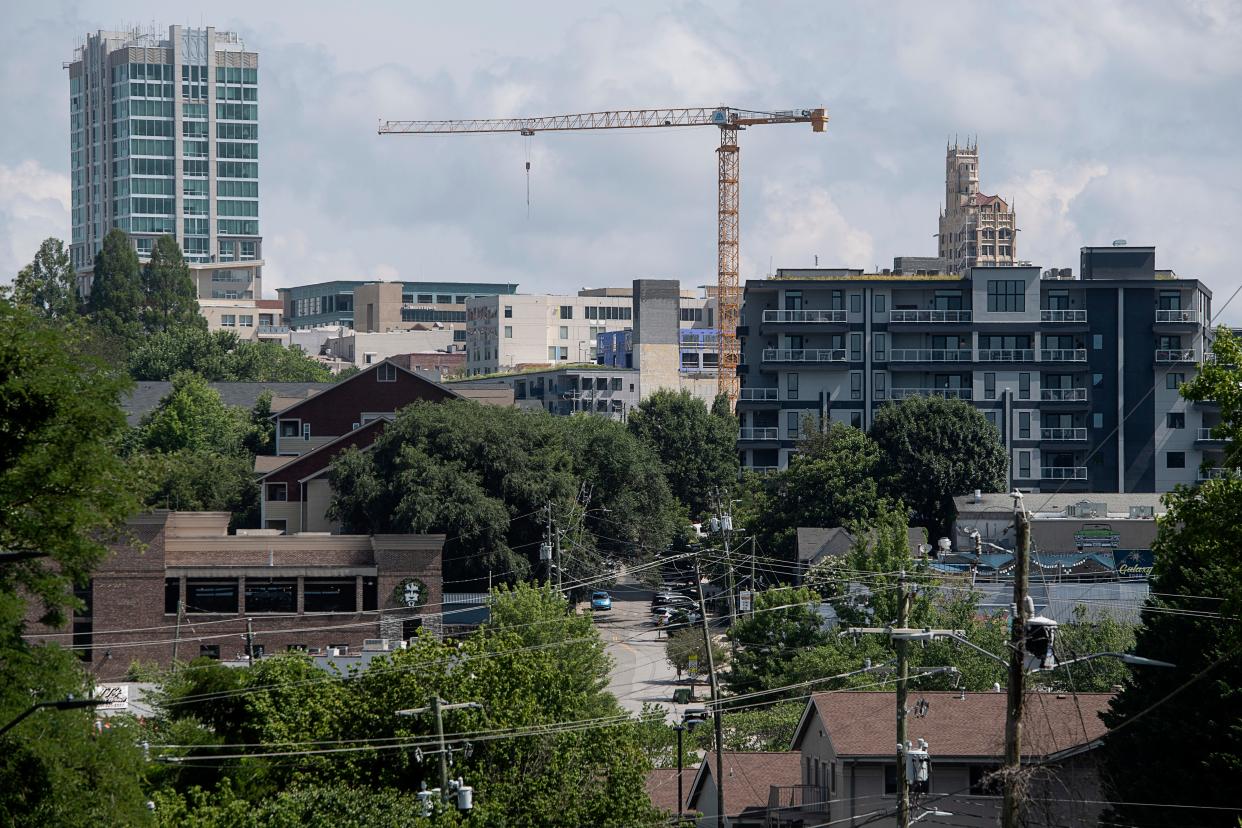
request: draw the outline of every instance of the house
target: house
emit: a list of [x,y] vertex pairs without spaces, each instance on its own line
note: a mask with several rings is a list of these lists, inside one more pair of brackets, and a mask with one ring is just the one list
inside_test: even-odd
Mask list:
[[[894,695],[886,693],[857,691],[818,693],[810,698],[791,745],[799,763],[798,781],[785,788],[774,787],[769,797],[775,810],[772,826],[811,824],[893,826],[897,787]],[[928,808],[953,814],[951,824],[968,828],[997,825],[1000,800],[986,776],[1000,767],[1003,762],[1007,693],[912,692],[909,697],[907,723],[909,741],[926,740],[931,758],[930,790],[921,796]],[[1077,694],[1033,693],[1028,696],[1024,718],[1022,762],[1041,767],[1035,770],[1025,824],[1033,826],[1096,824],[1099,808],[1100,791],[1092,754],[1106,731],[1100,717],[1112,696],[1108,694]],[[915,796],[913,816],[917,816],[920,800]]]
[[[652,805],[663,813],[675,815],[684,810],[684,801],[679,805],[678,769],[657,768],[649,771],[646,780],[646,790]],[[683,798],[690,789],[697,771],[697,765],[681,769],[681,794]]]
[[[797,527],[797,548],[799,572],[803,573],[826,558],[846,556],[853,548],[857,540],[843,527],[824,528],[820,527]],[[918,527],[909,527],[907,531],[908,543],[912,557],[921,557],[927,552],[926,531]]]
[[341,527],[326,516],[331,494],[328,472],[332,461],[347,448],[367,449],[375,442],[399,409],[418,401],[439,402],[472,398],[483,404],[512,405],[512,397],[487,391],[451,389],[392,360],[385,360],[313,395],[291,400],[273,399],[275,430],[275,456],[257,456],[255,466],[261,490],[261,527],[286,532],[336,532]]
[[444,535],[372,535],[282,534],[269,530],[242,530],[230,535],[228,512],[183,512],[159,510],[134,516],[87,583],[75,592],[84,605],[62,629],[38,624],[39,605],[31,601],[24,635],[33,642],[71,646],[99,681],[118,681],[135,661],[165,665],[204,656],[226,661],[245,657],[249,634],[255,656],[292,650],[332,649],[353,651],[376,639],[405,640],[423,625],[439,632],[442,595],[441,559]]
[[[740,752],[724,751],[722,755],[724,770],[724,807],[727,825],[731,828],[765,828],[772,789],[783,789],[798,784],[800,756],[794,752]],[[717,772],[715,752],[708,751],[698,769],[687,793],[686,812],[700,814],[698,823],[701,828],[710,828],[717,824],[717,780],[721,777]]]

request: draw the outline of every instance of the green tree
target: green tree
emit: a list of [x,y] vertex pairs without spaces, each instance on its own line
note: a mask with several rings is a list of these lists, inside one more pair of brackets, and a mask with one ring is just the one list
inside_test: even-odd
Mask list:
[[912,397],[897,403],[881,407],[875,415],[870,435],[884,453],[886,476],[885,493],[904,502],[913,510],[916,523],[945,535],[955,515],[952,498],[974,490],[1003,491],[1006,484],[1007,456],[998,431],[978,410],[963,401],[931,397]]
[[193,371],[209,381],[260,382],[329,382],[333,380],[327,368],[298,349],[286,348],[271,342],[242,340],[232,331],[209,332],[198,325],[169,328],[145,338],[129,355],[128,368],[134,379],[142,381],[167,381],[180,371]]
[[1216,330],[1212,345],[1214,360],[1202,362],[1194,378],[1180,387],[1180,393],[1183,398],[1200,403],[1210,402],[1220,409],[1218,424],[1213,427],[1213,437],[1226,441],[1227,448],[1222,458],[1215,462],[1222,467],[1237,469],[1242,463],[1242,457],[1237,449],[1242,445],[1242,376],[1239,371],[1242,361],[1242,341],[1229,328],[1222,326]]
[[206,328],[206,320],[200,315],[196,289],[180,247],[173,235],[164,235],[155,240],[148,264],[143,268],[141,281],[144,298],[142,321],[146,333],[156,333],[175,328],[188,327]]
[[662,389],[649,396],[628,417],[628,428],[652,448],[664,466],[669,488],[694,516],[702,515],[713,509],[713,493],[728,489],[736,481],[738,469],[737,440],[737,422],[727,406],[714,405],[711,410],[687,390],[677,391]]
[[128,236],[121,230],[114,228],[104,238],[100,252],[95,257],[91,286],[87,307],[92,320],[107,335],[127,345],[135,343],[141,336],[141,315],[144,304],[143,288],[138,257]]
[[199,374],[180,372],[172,377],[172,387],[156,408],[145,416],[136,431],[136,438],[141,448],[149,451],[172,452],[183,450],[234,453],[241,451],[250,437],[252,426],[250,418],[242,408],[224,404],[219,394]]
[[[692,625],[670,632],[666,640],[665,647],[666,660],[676,669],[679,677],[688,670],[689,660],[692,655],[699,665],[695,678],[705,676],[708,664],[707,653],[701,628]],[[712,645],[712,657],[718,670],[728,663],[729,656],[728,650],[714,639]]]
[[48,238],[42,242],[32,262],[18,273],[12,287],[12,299],[16,304],[32,307],[40,315],[49,319],[72,319],[78,316],[81,303],[77,288],[77,277],[63,242],[55,238]]
[[[1135,649],[1136,654],[1176,664],[1176,669],[1135,667],[1103,718],[1110,729],[1105,739],[1104,780],[1114,802],[1154,802],[1195,806],[1195,825],[1235,825],[1235,792],[1242,777],[1242,727],[1238,713],[1242,681],[1242,626],[1235,622],[1242,610],[1242,559],[1234,552],[1242,546],[1242,479],[1226,478],[1170,492],[1153,547],[1155,562]],[[1174,807],[1115,805],[1113,818],[1120,822],[1140,820],[1146,825],[1187,825],[1187,810]]]
[[[819,597],[809,589],[781,587],[754,593],[754,613],[735,622],[727,634],[736,649],[731,669],[724,682],[733,693],[745,693],[781,686],[790,662],[800,651],[822,645],[829,634],[818,611]],[[779,697],[773,694],[771,701]]]
[[785,471],[758,479],[759,494],[750,494],[746,512],[748,525],[752,525],[762,547],[772,556],[791,562],[796,559],[796,532],[798,527],[837,527],[859,522],[869,522],[886,505],[876,483],[882,472],[882,459],[878,446],[861,431],[840,423],[832,423],[825,432],[812,431],[799,442],[799,450]]
[[0,591],[22,587],[44,604],[48,621],[63,622],[63,609],[74,604],[72,585],[85,582],[92,568],[106,553],[105,536],[122,528],[125,519],[140,506],[132,471],[117,455],[116,446],[127,425],[118,400],[129,379],[82,352],[82,332],[52,324],[29,310],[0,300],[0,550],[39,550],[49,558],[0,566]]
[[231,513],[230,528],[259,528],[259,485],[255,477],[253,456],[246,453],[223,453],[205,449],[181,449],[169,452],[152,452],[135,455],[133,460],[146,482],[144,502],[148,507],[190,511],[225,511]]

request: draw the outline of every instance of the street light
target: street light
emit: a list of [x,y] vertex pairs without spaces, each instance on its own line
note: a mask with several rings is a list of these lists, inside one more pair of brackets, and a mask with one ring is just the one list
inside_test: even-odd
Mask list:
[[0,729],[0,737],[29,716],[41,709],[52,708],[59,710],[64,710],[84,708],[92,708],[107,703],[102,699],[69,699],[36,703]]

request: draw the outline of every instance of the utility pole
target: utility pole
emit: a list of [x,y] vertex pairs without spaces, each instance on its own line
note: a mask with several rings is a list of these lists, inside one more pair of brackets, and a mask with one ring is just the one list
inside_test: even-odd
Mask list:
[[708,625],[699,562],[696,556],[695,563],[695,574],[702,628],[709,674],[714,722],[715,738],[715,749],[717,765],[717,828],[725,828],[724,782],[725,772],[723,766],[723,736],[722,715],[720,707],[720,696],[714,662],[711,638]]
[[175,633],[172,652],[172,658],[173,668],[175,671],[177,662],[179,649],[179,644],[184,602],[178,599],[177,608],[177,613]]
[[248,666],[253,668],[254,662],[254,648],[253,625],[253,621],[249,616],[246,620],[247,627],[246,642],[248,661]]
[[[897,779],[897,828],[909,828],[909,780],[907,779],[905,754],[907,739],[907,705],[909,672],[908,657],[908,641],[899,637],[895,642],[897,662],[896,710],[897,761],[896,765]],[[897,626],[903,629],[908,626],[909,604],[909,596],[904,570],[899,581]]]
[[717,505],[717,518],[722,535],[727,576],[729,616],[731,623],[736,621],[736,594],[734,578],[734,571],[729,542],[729,537],[732,530],[732,516],[725,503],[721,500],[719,489],[716,493]]
[[442,798],[448,795],[448,760],[443,722],[443,712],[460,709],[482,709],[482,705],[477,702],[468,702],[448,704],[435,693],[428,706],[417,708],[404,709],[396,711],[397,716],[414,716],[429,712],[433,713],[439,753],[439,765],[440,791]]
[[1002,828],[1019,828],[1020,810],[1018,777],[1021,765],[1020,759],[1024,697],[1028,580],[1031,535],[1029,518],[1020,499],[1015,496],[1016,551],[1014,573],[1014,604],[1010,640],[1009,668],[1005,741],[1004,794],[1002,816]]
[[552,584],[552,568],[554,565],[552,558],[552,509],[550,500],[545,506],[546,521],[545,540],[540,549],[540,556],[542,561],[546,561],[546,583]]

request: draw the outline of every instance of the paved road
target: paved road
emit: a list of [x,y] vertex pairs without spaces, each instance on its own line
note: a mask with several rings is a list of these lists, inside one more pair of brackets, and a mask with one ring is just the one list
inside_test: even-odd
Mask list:
[[644,703],[662,704],[670,711],[670,722],[674,714],[680,716],[680,706],[672,703],[673,690],[677,687],[675,670],[665,657],[665,637],[651,623],[650,606],[653,593],[630,576],[622,576],[616,586],[610,590],[613,609],[608,613],[598,613],[596,622],[614,661],[609,688],[627,711],[640,712]]

